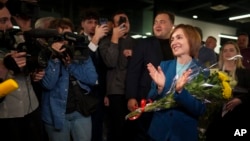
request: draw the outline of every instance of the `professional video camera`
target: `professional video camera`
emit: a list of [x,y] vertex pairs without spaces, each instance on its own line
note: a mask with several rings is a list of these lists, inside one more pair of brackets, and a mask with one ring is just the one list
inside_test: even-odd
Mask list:
[[[37,69],[43,69],[47,67],[47,62],[49,58],[51,53],[52,52],[48,50],[48,46],[47,44],[43,44],[36,39],[28,36],[25,36],[23,32],[22,32],[18,29],[11,29],[4,31],[0,31],[0,47],[5,50],[10,51],[10,50],[14,50],[18,52],[25,52],[27,53],[26,66],[24,71],[28,72],[32,72],[36,70]],[[11,56],[8,56],[4,58],[4,63],[6,67],[12,70],[16,73],[20,72],[20,70],[16,63],[14,61]]]
[[89,55],[89,51],[88,46],[89,42],[87,38],[87,36],[82,35],[78,35],[71,32],[66,32],[63,34],[59,34],[50,39],[49,43],[50,42],[62,41],[64,40],[68,41],[68,45],[65,45],[62,47],[66,48],[66,52],[65,50],[61,55],[58,55],[62,57],[61,58],[67,57],[65,56],[69,55],[72,59],[79,60],[85,60]]
[[[68,49],[70,50],[67,50],[72,52],[67,52],[67,51],[64,53],[69,53],[67,54],[72,55],[71,57],[75,59],[82,59],[77,57],[81,56],[85,58],[89,55],[88,44],[89,44],[88,37],[83,35],[79,35],[71,32],[66,32],[62,34],[59,34],[57,30],[53,29],[31,29],[33,30],[23,32],[24,36],[24,37],[28,38],[32,37],[33,38],[45,38],[50,46],[53,42],[64,41],[62,40],[68,41],[68,45],[66,45],[62,46],[66,48],[66,50]],[[80,53],[82,54],[79,54]]]
[[[12,29],[4,32],[0,30],[0,47],[4,47],[8,50],[15,50],[19,52],[26,52],[27,54],[26,64],[25,71],[28,72],[32,72],[38,69],[43,69],[47,67],[47,63],[51,56],[58,57],[56,58],[63,59],[68,55],[74,59],[86,59],[89,53],[88,44],[85,36],[79,35],[69,32],[63,34],[59,34],[56,29],[34,29],[27,31],[21,32],[17,29]],[[55,51],[50,47],[53,42],[61,41],[66,40],[70,44],[62,46],[67,49],[63,53],[59,53]],[[20,72],[19,68],[16,66],[15,62],[5,59],[6,62],[5,65],[8,68],[12,68],[12,71],[14,65],[14,72]],[[42,43],[40,39],[44,39]]]

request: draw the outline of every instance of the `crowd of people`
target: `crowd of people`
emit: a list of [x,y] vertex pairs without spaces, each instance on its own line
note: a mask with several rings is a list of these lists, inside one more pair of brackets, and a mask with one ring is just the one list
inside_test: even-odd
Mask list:
[[[220,138],[240,141],[250,140],[249,133],[243,136],[235,136],[235,131],[243,129],[250,129],[248,124],[249,114],[250,82],[248,34],[239,34],[237,42],[229,41],[222,45],[219,52],[214,52],[217,42],[216,37],[210,36],[203,42],[202,30],[198,27],[183,23],[175,26],[175,14],[168,11],[158,11],[155,15],[152,28],[153,36],[143,39],[135,39],[131,37],[131,26],[128,14],[122,10],[113,11],[109,18],[104,21],[100,22],[100,13],[94,9],[88,9],[81,15],[80,30],[77,32],[76,26],[70,18],[41,17],[33,23],[31,18],[11,14],[5,2],[0,2],[0,30],[3,34],[8,33],[13,27],[12,18],[20,28],[14,36],[23,35],[26,45],[39,49],[37,61],[38,65],[30,63],[31,59],[29,50],[15,48],[16,43],[10,44],[5,38],[0,41],[0,78],[1,82],[11,78],[19,83],[19,88],[4,97],[0,97],[0,126],[1,140],[20,141],[200,141],[198,127],[199,119],[206,111],[206,103],[195,98],[184,88],[192,71],[189,67],[191,63],[201,67],[208,67],[218,62],[218,69],[227,73],[232,77],[235,83],[231,99],[218,107],[222,110],[218,110],[207,120],[211,120],[204,133],[206,141],[216,140]],[[162,111],[143,113],[137,120],[126,120],[125,116],[130,112],[141,106],[143,99],[163,97],[176,77],[174,99],[179,106]],[[82,112],[81,101],[78,94],[87,95],[93,95],[99,102],[89,116]],[[28,37],[21,33],[27,33],[33,29],[39,29],[53,33],[54,36]],[[243,55],[235,59],[228,59],[236,55]],[[221,116],[224,109],[228,111],[225,115]],[[34,69],[30,69],[32,65],[40,66]]]

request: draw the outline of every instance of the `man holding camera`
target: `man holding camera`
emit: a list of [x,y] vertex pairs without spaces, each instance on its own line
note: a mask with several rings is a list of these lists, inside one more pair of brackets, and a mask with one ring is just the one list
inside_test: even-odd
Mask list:
[[9,78],[13,78],[18,83],[19,87],[16,91],[12,92],[3,98],[0,104],[0,125],[1,138],[6,139],[13,141],[38,141],[42,139],[40,135],[41,131],[40,115],[38,109],[38,101],[35,93],[31,84],[31,81],[37,81],[41,80],[44,75],[44,71],[31,72],[27,73],[24,72],[27,64],[26,52],[19,52],[8,48],[8,44],[4,38],[12,27],[11,17],[13,17],[21,29],[22,31],[30,28],[31,23],[30,19],[26,20],[19,17],[15,15],[11,16],[9,11],[5,4],[0,2],[0,29],[2,33],[0,49],[0,76],[3,81]]
[[56,40],[52,40],[50,47],[52,51],[52,55],[45,70],[46,73],[41,82],[43,87],[42,100],[41,107],[42,105],[42,118],[50,141],[68,141],[72,139],[74,141],[91,141],[91,131],[92,127],[91,122],[91,116],[83,114],[79,105],[81,101],[79,98],[79,94],[85,95],[83,94],[89,95],[91,91],[90,88],[94,85],[97,80],[97,74],[91,58],[89,56],[85,56],[83,60],[76,57],[75,46],[72,42],[72,45],[66,36],[67,35],[71,35],[73,39],[74,26],[71,20],[67,18],[56,18],[50,22],[49,28],[57,30],[59,34]]

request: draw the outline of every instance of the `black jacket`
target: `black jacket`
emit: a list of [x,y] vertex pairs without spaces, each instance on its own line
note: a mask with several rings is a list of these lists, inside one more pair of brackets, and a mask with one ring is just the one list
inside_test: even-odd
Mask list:
[[152,80],[150,76],[146,66],[148,63],[152,63],[155,67],[159,65],[162,60],[167,60],[174,59],[171,48],[170,47],[169,40],[165,40],[165,45],[161,44],[160,40],[155,37],[148,37],[150,38],[142,39],[136,43],[138,44],[134,47],[133,54],[128,65],[126,81],[126,99],[135,98],[138,100],[143,99],[141,98],[146,98],[151,86],[151,82]]

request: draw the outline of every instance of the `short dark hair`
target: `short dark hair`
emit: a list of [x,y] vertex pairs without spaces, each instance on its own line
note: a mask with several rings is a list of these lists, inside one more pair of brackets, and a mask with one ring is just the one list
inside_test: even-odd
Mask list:
[[217,39],[213,36],[208,36],[207,39],[210,38],[216,41],[217,43]]
[[93,8],[89,8],[89,9],[84,10],[81,15],[80,17],[82,22],[83,21],[90,19],[93,19],[98,20],[100,16],[98,11],[97,10]]
[[168,15],[170,20],[172,23],[173,25],[175,21],[175,17],[174,13],[170,12],[171,11],[162,10],[160,11],[158,11],[155,16],[154,19],[157,15],[162,14],[167,14]]
[[68,18],[56,18],[50,22],[49,28],[54,29],[59,28],[59,27],[64,29],[66,26],[69,26],[73,32],[74,30],[74,25],[70,19]]
[[242,35],[249,37],[247,36],[249,36],[248,33],[244,32],[240,32],[238,35],[238,37]]
[[112,14],[110,19],[111,19],[114,24],[114,18],[115,16],[120,14],[124,14],[128,16],[128,15],[125,10],[121,9],[116,10],[113,14]]

